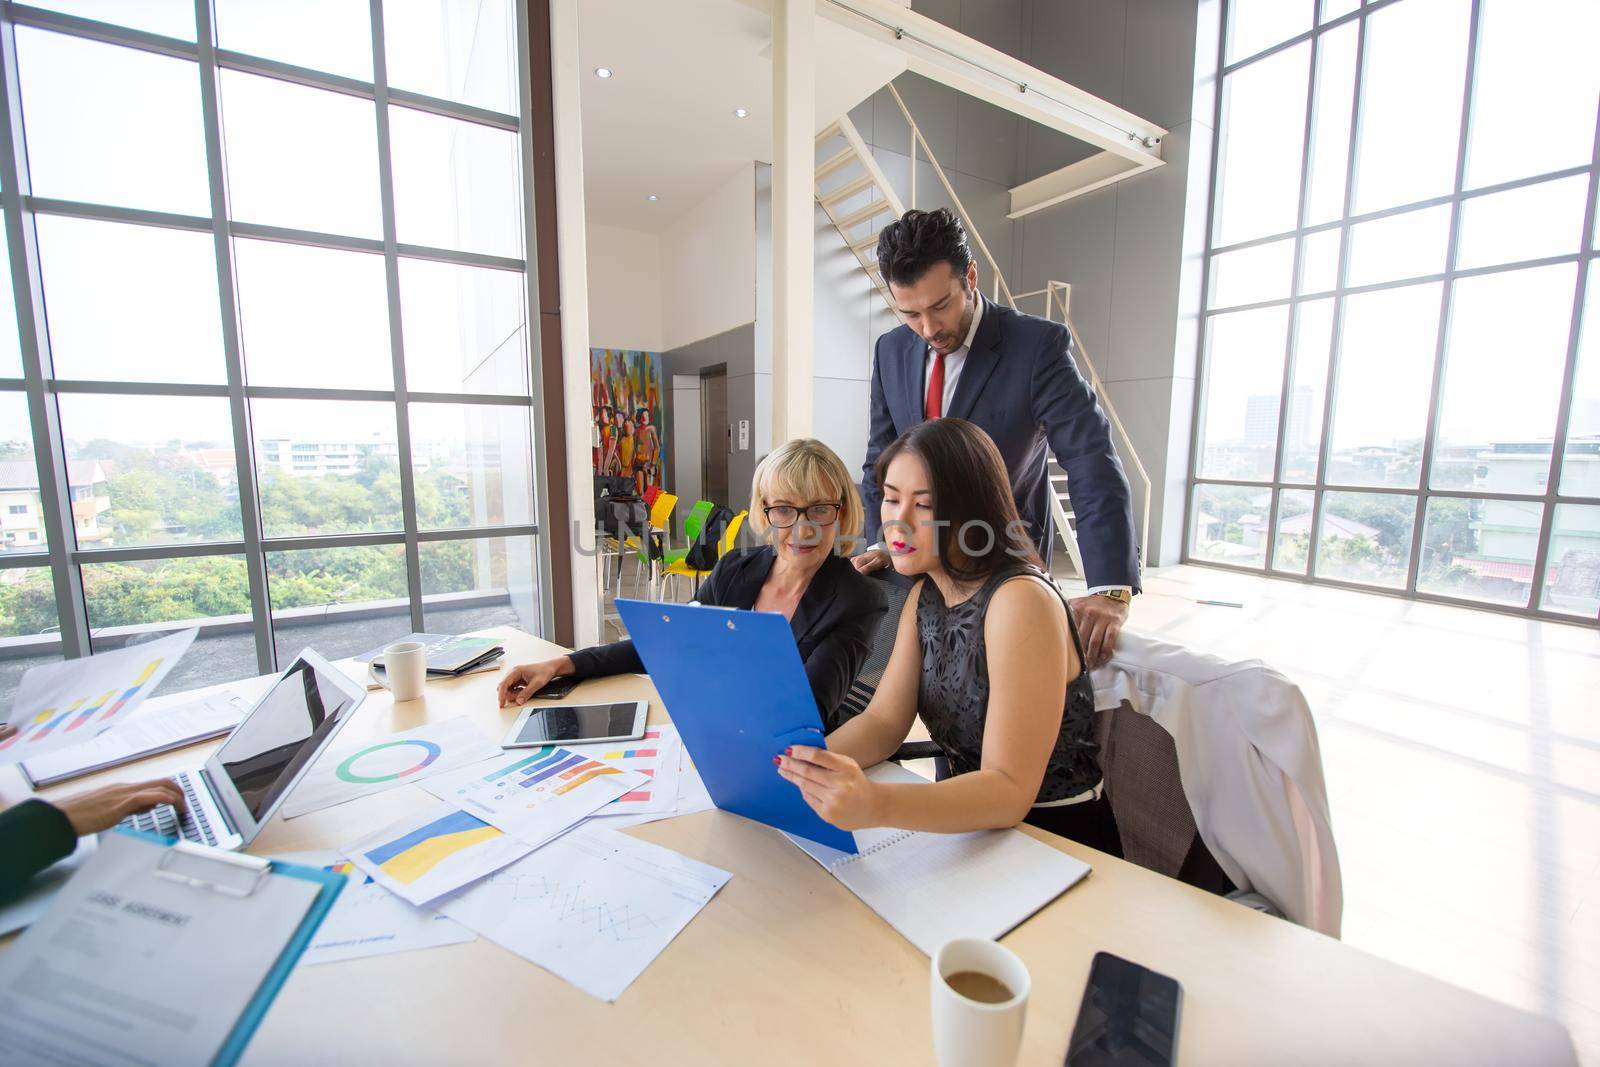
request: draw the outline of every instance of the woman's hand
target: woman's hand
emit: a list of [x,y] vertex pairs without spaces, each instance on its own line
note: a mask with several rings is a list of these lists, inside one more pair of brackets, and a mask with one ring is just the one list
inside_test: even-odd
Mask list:
[[182,811],[185,806],[183,791],[169,778],[138,783],[111,785],[80,794],[54,803],[67,817],[75,833],[80,836],[109,829],[130,815],[146,811],[158,805],[169,804]]
[[562,656],[555,659],[512,667],[501,680],[498,687],[499,705],[503,707],[523,705],[541,689],[556,677],[572,674],[575,669],[569,656]]
[[882,825],[880,787],[866,777],[859,764],[849,756],[810,746],[791,746],[782,757],[773,757],[781,776],[799,787],[805,800],[824,820],[841,829],[850,831]]

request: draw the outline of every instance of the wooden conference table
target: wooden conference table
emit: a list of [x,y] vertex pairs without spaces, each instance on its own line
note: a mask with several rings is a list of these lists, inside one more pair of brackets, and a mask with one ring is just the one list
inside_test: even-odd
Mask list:
[[[615,1004],[604,1003],[488,941],[302,968],[289,979],[244,1057],[249,1064],[554,1062],[624,1064],[931,1064],[928,960],[776,831],[722,811],[707,811],[626,831],[733,873],[731,880]],[[1104,949],[1176,977],[1185,989],[1178,1057],[1183,1064],[1470,1063],[1575,1064],[1572,1042],[1560,1025],[1457,988],[1061,838],[1024,826],[1024,831],[1093,865],[1093,875],[1003,939],[1027,963],[1034,981],[1020,1063],[1060,1065],[1094,952]],[[495,705],[496,672],[429,684],[423,699],[396,704],[386,691],[374,691],[335,744],[340,747],[464,713],[497,741],[515,717]],[[250,849],[260,855],[344,845],[432,801],[420,789],[403,787],[289,821],[272,821]],[[197,745],[43,791],[45,798],[117,780],[136,781],[201,763],[212,746]],[[630,675],[584,683],[573,699],[651,699],[650,722],[669,721],[648,678]],[[508,663],[532,661],[564,650],[514,629],[483,631],[505,640]],[[0,775],[0,801],[9,806],[27,795],[14,767]],[[265,678],[225,686],[254,699]]]

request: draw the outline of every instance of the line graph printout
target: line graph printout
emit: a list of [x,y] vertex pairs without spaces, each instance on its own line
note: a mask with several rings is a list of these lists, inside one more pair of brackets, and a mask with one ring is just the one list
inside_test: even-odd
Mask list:
[[462,892],[439,903],[439,910],[464,926],[605,1001],[615,1001],[729,880],[730,874],[661,847],[612,831],[583,828],[555,841]]
[[566,831],[596,809],[650,781],[645,775],[618,768],[556,745],[508,751],[505,756],[435,776],[419,783],[419,787],[531,846],[539,846]]

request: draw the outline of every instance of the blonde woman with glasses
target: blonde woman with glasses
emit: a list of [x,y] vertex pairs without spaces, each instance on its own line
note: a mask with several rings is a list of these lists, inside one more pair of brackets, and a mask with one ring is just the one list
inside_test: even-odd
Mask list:
[[[723,556],[695,594],[695,600],[706,605],[781,613],[788,619],[826,729],[838,726],[837,710],[869,655],[872,636],[888,602],[877,582],[859,574],[842,553],[853,548],[863,526],[862,503],[843,463],[831,449],[815,439],[796,439],[765,457],[754,474],[747,527],[762,536],[762,545],[734,549]],[[552,679],[564,676],[593,677],[645,671],[631,641],[626,640],[512,668],[498,687],[502,706],[523,704]]]

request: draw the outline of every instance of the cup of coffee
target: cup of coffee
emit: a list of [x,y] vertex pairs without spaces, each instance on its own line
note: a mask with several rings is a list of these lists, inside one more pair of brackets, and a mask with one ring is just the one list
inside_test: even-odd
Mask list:
[[[426,649],[422,643],[414,641],[403,641],[386,646],[380,656],[375,657],[369,664],[369,677],[373,683],[389,688],[396,702],[417,699],[423,695],[426,677]],[[383,675],[376,672],[381,660]]]
[[932,959],[931,1002],[935,1054],[940,1067],[1009,1067],[1017,1060],[1032,983],[1026,966],[1013,952],[988,939],[962,938],[945,943]]

